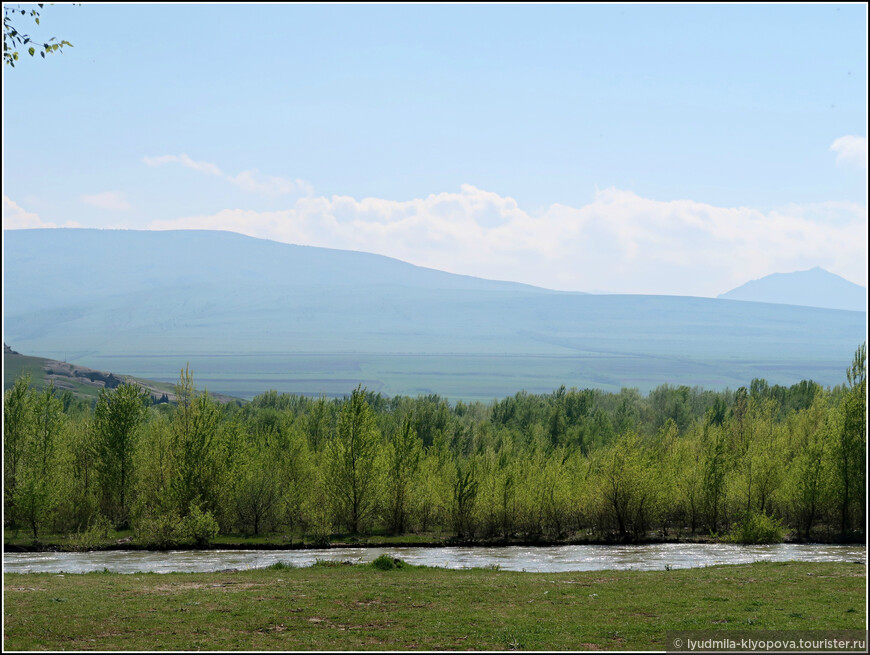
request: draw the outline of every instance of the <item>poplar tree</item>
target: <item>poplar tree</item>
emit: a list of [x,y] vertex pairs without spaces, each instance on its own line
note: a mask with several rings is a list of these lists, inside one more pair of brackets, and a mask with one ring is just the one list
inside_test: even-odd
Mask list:
[[412,412],[404,416],[400,429],[394,438],[389,451],[390,527],[394,533],[401,534],[405,532],[408,518],[412,485],[418,472],[422,450],[422,442],[417,435]]
[[373,508],[375,497],[375,463],[379,438],[379,434],[373,413],[366,399],[366,390],[359,385],[342,407],[339,418],[337,432],[327,445],[327,482],[339,513],[350,530],[357,535]]
[[864,476],[866,457],[866,344],[862,344],[856,352],[851,366],[847,371],[847,391],[843,403],[843,420],[838,441],[835,447],[835,465],[840,515],[841,535],[845,537],[852,528],[852,517],[853,505],[858,504],[860,508],[860,521],[863,526],[866,518],[866,494],[864,482]]
[[3,420],[4,424],[4,514],[7,524],[16,524],[18,516],[15,499],[20,482],[26,448],[32,437],[35,427],[34,404],[36,394],[29,389],[31,379],[29,374],[18,378],[12,387],[4,392]]
[[179,382],[175,390],[178,404],[172,426],[174,442],[175,461],[176,465],[172,485],[177,509],[184,515],[192,505],[205,501],[209,509],[214,509],[213,470],[214,466],[212,448],[215,441],[220,415],[219,407],[212,401],[207,392],[197,393],[189,366],[181,371]]
[[133,456],[135,450],[137,431],[145,416],[146,410],[145,399],[147,395],[138,385],[125,383],[113,390],[101,389],[94,411],[94,429],[96,436],[97,464],[101,493],[101,507],[103,514],[119,527],[125,527],[129,518],[129,489],[134,471]]

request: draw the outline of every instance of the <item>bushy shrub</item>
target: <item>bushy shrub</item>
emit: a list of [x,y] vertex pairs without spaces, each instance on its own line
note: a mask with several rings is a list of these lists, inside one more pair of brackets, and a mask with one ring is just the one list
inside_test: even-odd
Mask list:
[[265,568],[272,570],[280,570],[295,569],[296,567],[295,565],[289,562],[277,561]]
[[372,561],[371,566],[379,570],[390,570],[398,568],[403,568],[406,564],[400,559],[394,558],[386,554],[383,554]]
[[756,512],[748,516],[742,521],[734,525],[726,540],[731,543],[750,544],[782,543],[784,535],[784,529],[780,521],[763,513]]
[[105,543],[108,539],[112,526],[109,519],[100,514],[94,519],[84,531],[80,531],[70,536],[69,543],[71,550],[76,551],[87,551],[96,549]]
[[177,514],[173,512],[155,514],[149,513],[140,517],[134,525],[134,532],[137,543],[147,548],[162,550],[178,545],[178,531],[180,520]]
[[202,512],[198,506],[192,503],[189,513],[181,522],[179,526],[179,543],[192,544],[201,547],[207,545],[219,534],[219,527],[218,523],[210,512]]
[[219,534],[219,526],[216,520],[210,512],[202,512],[197,505],[192,504],[188,514],[181,519],[176,512],[150,513],[141,516],[135,526],[136,541],[147,548],[164,549],[187,545],[193,545],[201,547],[209,544]]

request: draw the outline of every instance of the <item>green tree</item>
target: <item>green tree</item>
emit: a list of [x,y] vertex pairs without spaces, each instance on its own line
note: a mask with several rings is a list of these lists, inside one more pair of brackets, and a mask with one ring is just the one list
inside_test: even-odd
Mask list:
[[137,432],[145,416],[148,394],[135,384],[125,383],[113,390],[101,389],[94,411],[94,429],[96,438],[97,462],[101,492],[101,508],[104,515],[114,522],[117,527],[126,527],[129,519],[129,489],[133,475],[133,457]]
[[319,451],[322,443],[329,430],[330,416],[330,411],[325,398],[321,396],[315,401],[309,405],[308,413],[305,418],[305,425],[309,441],[313,450]]
[[263,527],[274,523],[280,506],[280,499],[278,473],[271,453],[250,448],[238,468],[234,489],[234,502],[239,524],[245,532],[258,535]]
[[417,435],[414,425],[413,411],[404,417],[400,428],[394,437],[388,452],[389,474],[389,506],[390,528],[396,534],[402,534],[406,531],[413,487],[419,468],[422,451],[422,442]]
[[649,478],[647,462],[649,456],[646,447],[636,433],[632,432],[621,435],[603,454],[600,471],[603,516],[606,522],[615,525],[622,541],[629,541],[632,536],[637,538],[646,530],[655,501],[652,484]]
[[818,393],[809,409],[800,411],[795,417],[791,431],[795,438],[795,455],[789,468],[788,479],[786,487],[787,503],[794,515],[799,531],[803,533],[804,539],[810,539],[810,534],[827,501],[829,457],[827,451],[835,440],[839,425],[829,408],[826,394]]
[[702,452],[701,469],[703,473],[702,496],[702,504],[709,532],[717,533],[727,496],[726,486],[729,469],[728,445],[722,428],[709,424],[705,424],[702,440]]
[[109,526],[108,518],[99,519],[99,502],[97,486],[97,457],[96,438],[90,417],[82,416],[75,420],[68,420],[59,448],[58,463],[60,474],[58,482],[59,491],[58,516],[58,525],[65,529],[80,533],[95,524]]
[[34,539],[38,538],[39,532],[50,519],[54,506],[58,499],[55,478],[59,473],[56,466],[56,445],[65,420],[61,401],[56,397],[53,385],[49,385],[46,389],[36,395],[34,405],[34,427],[31,438],[25,447],[25,465],[22,478],[16,490],[15,504],[21,518],[30,529]]
[[[774,418],[779,407],[774,399],[755,394],[749,400],[749,409],[743,424],[745,440],[732,434],[733,454],[736,468],[732,476],[732,485],[735,489],[734,499],[741,495],[744,505],[738,508],[738,513],[747,516],[757,513],[766,514],[771,497],[780,483],[780,475],[784,465],[783,450],[777,442],[777,426]],[[734,427],[733,420],[730,425]]]
[[4,422],[4,514],[6,524],[16,524],[18,519],[15,503],[16,494],[21,481],[22,468],[27,447],[32,440],[35,427],[34,405],[35,401],[35,393],[30,390],[30,378],[29,374],[17,379],[11,388],[4,392],[3,418]]
[[845,536],[851,531],[853,523],[853,506],[857,504],[860,510],[860,520],[862,526],[866,517],[866,493],[864,479],[866,456],[866,342],[855,353],[852,364],[847,371],[847,391],[843,401],[843,422],[834,451],[836,478],[836,488],[840,513],[841,534]]
[[[697,426],[675,444],[673,455],[669,462],[670,473],[669,478],[673,481],[677,499],[677,504],[682,519],[687,520],[692,534],[696,532],[703,509],[703,493],[704,471],[702,457],[702,445],[699,433],[701,427]],[[710,420],[715,421],[715,414],[710,414]]]
[[173,480],[175,476],[176,460],[174,453],[174,436],[169,417],[159,413],[145,424],[142,437],[138,441],[134,456],[135,484],[135,499],[133,503],[133,517],[137,523],[146,520],[155,515],[169,515],[176,511],[173,499]]
[[479,484],[476,465],[473,459],[458,462],[455,468],[455,474],[453,486],[453,499],[451,516],[453,531],[460,540],[473,536],[474,532],[473,515],[478,494]]
[[375,497],[374,488],[376,477],[375,461],[380,437],[373,413],[366,399],[366,391],[360,385],[342,407],[339,418],[337,434],[329,441],[327,448],[327,481],[339,514],[352,533],[359,533],[364,521],[368,518],[373,506]]
[[191,506],[205,502],[208,511],[215,508],[215,459],[213,449],[220,418],[220,410],[207,392],[197,393],[192,374],[187,366],[181,373],[175,389],[177,405],[173,423],[174,451],[176,462],[172,483],[176,508],[184,514]]

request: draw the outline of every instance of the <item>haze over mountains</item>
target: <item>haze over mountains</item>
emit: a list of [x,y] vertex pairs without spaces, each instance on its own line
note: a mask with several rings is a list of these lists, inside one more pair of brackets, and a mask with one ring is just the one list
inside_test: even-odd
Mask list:
[[804,271],[772,274],[759,279],[750,281],[721,295],[717,298],[750,301],[798,305],[866,312],[867,289],[819,267]]
[[489,400],[521,391],[548,392],[561,385],[616,390],[626,385],[646,391],[664,383],[736,388],[759,376],[783,385],[809,378],[826,385],[840,384],[856,347],[864,341],[866,315],[858,312],[708,298],[564,293],[513,283],[491,281],[426,269],[378,255],[276,243],[226,232],[46,229],[4,231],[5,307],[4,340],[18,352],[69,361],[87,367],[171,382],[188,361],[200,387],[245,398],[273,388],[283,392],[345,395],[359,383],[388,395],[436,393],[452,398]]

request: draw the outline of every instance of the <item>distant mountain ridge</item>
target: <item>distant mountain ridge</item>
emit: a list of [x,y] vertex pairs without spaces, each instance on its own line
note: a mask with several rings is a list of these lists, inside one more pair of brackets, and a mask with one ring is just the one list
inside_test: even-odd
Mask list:
[[525,391],[549,392],[561,385],[616,390],[631,386],[646,391],[664,383],[738,388],[758,376],[780,385],[811,378],[823,385],[839,384],[855,350],[864,340],[867,319],[864,313],[693,297],[581,294],[450,274],[371,254],[283,244],[227,232],[48,229],[4,231],[4,338],[18,350],[103,371],[123,371],[132,376],[173,383],[188,361],[199,383],[211,391],[244,398],[269,390],[341,396],[359,384],[388,395],[437,393],[453,399],[490,400]]
[[726,299],[805,306],[866,312],[867,289],[819,267],[815,267],[808,270],[789,273],[776,273],[748,282],[716,297]]

